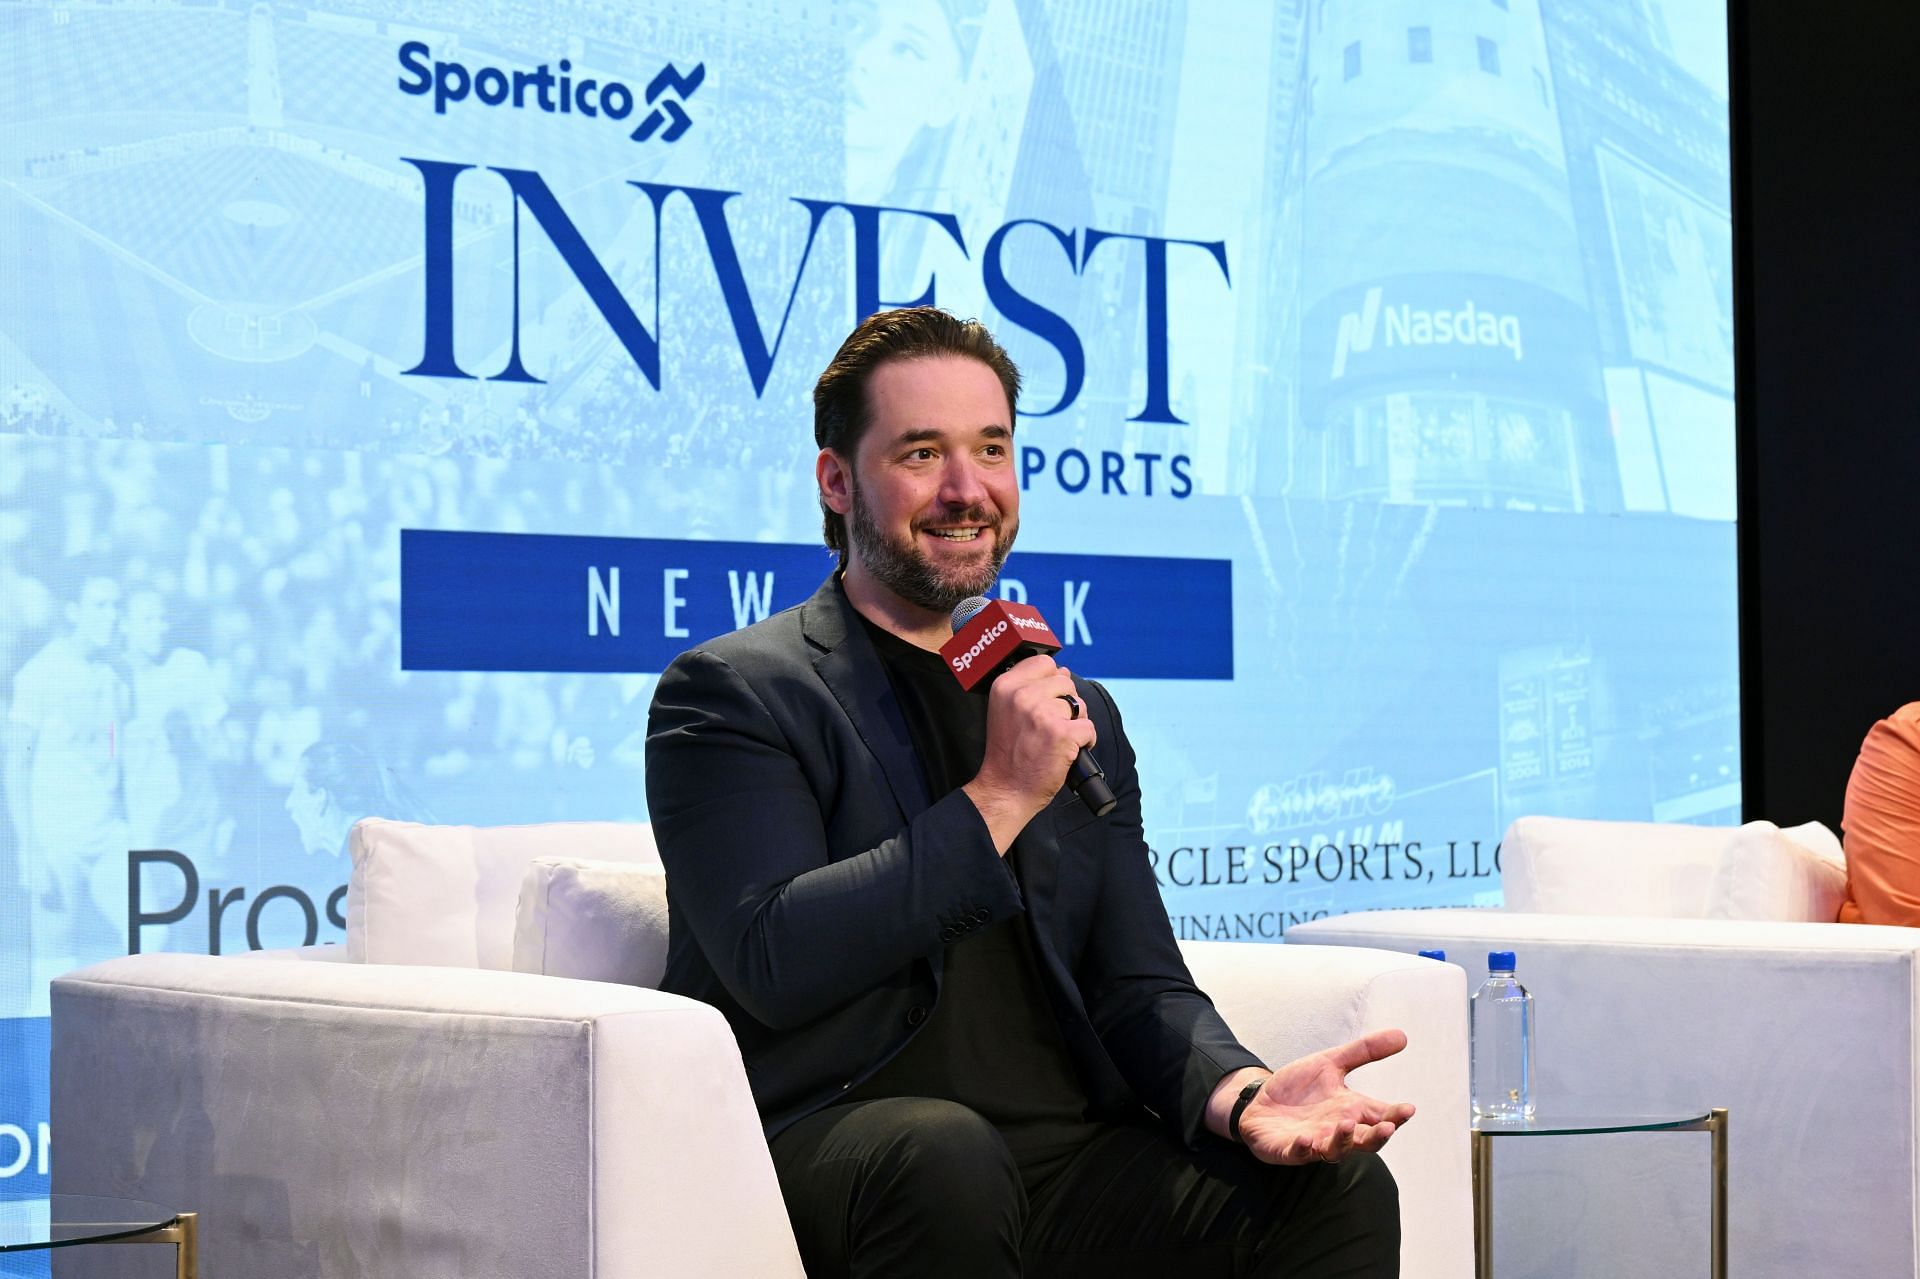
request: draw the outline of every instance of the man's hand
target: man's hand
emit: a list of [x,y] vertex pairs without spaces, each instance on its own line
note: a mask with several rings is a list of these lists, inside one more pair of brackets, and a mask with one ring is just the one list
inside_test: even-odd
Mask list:
[[[1352,1152],[1376,1152],[1415,1114],[1412,1104],[1383,1102],[1350,1090],[1345,1079],[1351,1070],[1401,1052],[1408,1042],[1404,1031],[1379,1030],[1343,1045],[1301,1058],[1276,1069],[1243,1113],[1238,1132],[1249,1150],[1262,1162],[1293,1165],[1337,1161]],[[1227,1088],[1236,1075],[1221,1082]]]
[[1077,696],[1070,673],[1046,655],[1033,655],[1012,666],[996,678],[988,694],[987,737],[981,771],[963,787],[986,822],[998,851],[1004,856],[1022,829],[1058,792],[1079,749],[1093,746],[1097,736],[1083,706],[1076,711],[1067,698]]

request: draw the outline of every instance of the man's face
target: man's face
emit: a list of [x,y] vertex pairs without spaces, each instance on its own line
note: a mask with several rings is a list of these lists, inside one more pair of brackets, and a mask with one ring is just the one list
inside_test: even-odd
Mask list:
[[991,368],[962,355],[892,360],[873,371],[866,386],[870,422],[858,444],[848,483],[850,560],[875,581],[914,606],[943,614],[970,596],[984,594],[994,582],[1018,531],[1019,490],[1012,457],[1012,422],[1005,391]]
[[142,591],[132,596],[128,601],[125,620],[126,646],[131,653],[144,658],[157,659],[163,653],[168,627],[163,601],[157,594],[149,591]]
[[69,607],[68,615],[76,635],[87,650],[96,651],[107,647],[113,640],[118,622],[119,587],[111,579],[95,578],[86,582],[79,600]]
[[887,182],[922,128],[942,128],[951,123],[963,95],[962,55],[948,18],[937,0],[886,0],[854,7],[857,21],[848,38],[849,63],[845,80],[845,131],[848,171],[853,178]]

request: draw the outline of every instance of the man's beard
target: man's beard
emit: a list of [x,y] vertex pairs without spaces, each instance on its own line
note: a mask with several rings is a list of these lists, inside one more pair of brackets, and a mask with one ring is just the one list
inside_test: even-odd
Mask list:
[[852,488],[851,543],[869,574],[899,597],[919,607],[948,615],[964,599],[986,594],[996,580],[1019,529],[1017,517],[1007,522],[979,504],[943,514],[941,524],[980,524],[993,531],[994,544],[989,557],[976,566],[958,567],[942,572],[912,540],[923,524],[917,519],[905,540],[893,540],[878,527],[857,483]]

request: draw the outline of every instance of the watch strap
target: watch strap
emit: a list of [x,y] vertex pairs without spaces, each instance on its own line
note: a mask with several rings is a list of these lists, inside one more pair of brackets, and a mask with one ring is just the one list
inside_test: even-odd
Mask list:
[[1235,1144],[1245,1144],[1240,1134],[1240,1125],[1243,1114],[1258,1093],[1272,1075],[1265,1075],[1245,1085],[1239,1093],[1231,1110],[1228,1125],[1228,1135]]

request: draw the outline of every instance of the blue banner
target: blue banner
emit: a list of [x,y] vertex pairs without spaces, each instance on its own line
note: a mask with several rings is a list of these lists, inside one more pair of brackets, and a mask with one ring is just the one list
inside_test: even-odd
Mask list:
[[[690,646],[765,618],[810,596],[834,565],[832,555],[816,545],[481,533],[410,529],[401,533],[401,665],[408,671],[658,672]],[[1067,647],[1062,660],[1086,676],[1224,680],[1233,678],[1231,562],[1226,560],[1021,553],[1009,556],[998,593],[1041,609]]]

